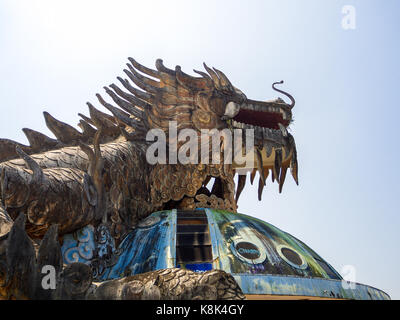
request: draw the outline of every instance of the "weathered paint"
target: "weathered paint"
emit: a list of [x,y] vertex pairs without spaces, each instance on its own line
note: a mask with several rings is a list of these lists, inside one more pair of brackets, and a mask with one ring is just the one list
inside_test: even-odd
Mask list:
[[244,294],[265,295],[301,296],[318,297],[337,299],[372,300],[390,300],[390,297],[384,292],[370,286],[354,283],[345,290],[341,280],[337,280],[317,278],[308,278],[291,276],[277,275],[261,275],[239,274],[232,274],[241,288]]
[[99,227],[96,230],[93,226],[89,225],[72,234],[64,236],[62,248],[63,259],[66,264],[77,262],[85,263],[92,267],[94,279],[100,281],[118,278],[125,276],[159,269],[175,267],[175,245],[176,223],[176,210],[172,210],[167,212],[155,212],[143,221],[131,232],[126,236],[117,249],[115,249],[113,240],[107,229]]
[[79,262],[88,264],[94,256],[94,251],[96,246],[94,238],[94,226],[89,225],[84,228],[79,230],[75,233],[64,236],[62,250],[62,254],[65,262],[68,264],[75,262]]
[[[340,276],[333,268],[311,249],[303,243],[289,234],[261,220],[246,215],[227,212],[222,210],[206,209],[210,227],[210,233],[213,238],[213,248],[214,258],[218,258],[219,265],[215,265],[216,268],[222,269],[230,273],[274,274],[290,275],[308,277],[314,277],[341,280]],[[260,259],[248,261],[235,252],[233,245],[239,241],[245,241],[254,244],[260,251]],[[283,255],[279,253],[279,248],[287,248],[295,252],[304,263],[297,266],[286,259]],[[326,270],[320,265],[324,264]]]
[[152,214],[143,221],[131,232],[127,235],[118,248],[118,253],[119,257],[118,261],[109,271],[105,273],[104,279],[113,279],[160,269],[175,267],[175,245],[176,223],[176,210],[156,212]]
[[[287,233],[263,221],[250,216],[212,209],[198,209],[206,211],[212,248],[213,269],[220,269],[232,274],[240,285],[244,294],[253,295],[307,296],[312,297],[354,299],[370,299],[377,300],[390,299],[387,294],[373,287],[355,283],[350,286],[343,286],[341,276],[326,262],[304,243]],[[64,263],[81,262],[91,265],[94,269],[95,280],[102,281],[160,269],[176,267],[176,245],[177,215],[176,210],[167,210],[153,213],[128,234],[116,250],[108,231],[102,226],[95,228],[88,226],[73,234],[65,236],[62,248]],[[211,268],[210,263],[206,266],[191,266],[186,264],[185,267],[201,271]]]
[[63,239],[63,244],[61,248],[63,259],[66,264],[77,262],[84,263],[92,267],[94,279],[100,279],[104,278],[105,274],[109,267],[115,264],[117,260],[115,245],[114,244],[114,240],[106,226],[101,225],[96,228],[90,225],[89,225],[71,234],[65,235]]

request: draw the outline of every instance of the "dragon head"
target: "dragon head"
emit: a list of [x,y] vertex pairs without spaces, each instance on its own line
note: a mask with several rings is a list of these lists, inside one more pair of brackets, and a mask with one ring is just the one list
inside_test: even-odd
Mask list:
[[[183,72],[179,65],[173,70],[165,67],[161,59],[156,60],[156,70],[148,68],[129,58],[128,69],[124,70],[129,79],[117,78],[127,91],[121,90],[115,83],[104,89],[120,109],[106,102],[98,93],[98,100],[119,120],[124,137],[128,140],[143,141],[146,133],[151,129],[161,129],[167,136],[171,122],[176,123],[177,130],[192,129],[200,136],[203,129],[253,130],[254,145],[250,153],[254,160],[250,166],[234,162],[230,165],[194,165],[190,164],[158,165],[153,172],[153,185],[152,189],[153,201],[164,204],[159,208],[166,208],[166,204],[172,201],[172,206],[214,206],[236,211],[238,198],[244,187],[246,178],[243,172],[250,172],[250,180],[252,184],[256,173],[259,172],[259,181],[258,196],[260,201],[265,182],[270,172],[273,182],[278,181],[280,193],[289,167],[293,177],[298,184],[296,147],[293,136],[286,130],[292,121],[292,111],[295,101],[291,95],[274,87],[284,81],[272,84],[273,89],[289,97],[291,104],[287,104],[280,98],[268,101],[258,101],[252,100],[234,86],[223,72],[204,64],[205,72],[194,70],[199,76],[194,77]],[[211,191],[205,187],[213,176],[215,181]],[[236,190],[233,180],[235,173],[240,173]],[[243,150],[245,145],[243,140]]]

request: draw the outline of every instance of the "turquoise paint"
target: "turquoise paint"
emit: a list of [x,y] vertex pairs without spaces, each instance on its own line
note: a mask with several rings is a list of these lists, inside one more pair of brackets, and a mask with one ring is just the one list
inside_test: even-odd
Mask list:
[[152,214],[139,224],[137,228],[130,232],[121,243],[118,249],[119,258],[117,263],[104,275],[103,279],[114,279],[122,277],[171,267],[171,257],[174,253],[172,246],[175,247],[174,241],[170,241],[175,237],[172,233],[174,229],[173,226],[176,219],[175,211],[161,211]]
[[95,248],[94,233],[94,227],[90,225],[83,228],[72,234],[65,235],[63,241],[63,245],[61,249],[64,260],[65,263],[69,264],[75,262],[90,264],[90,261],[93,257],[93,253]]
[[[250,216],[212,209],[204,209],[207,215],[212,246],[213,269],[221,269],[233,275],[245,294],[299,295],[332,298],[376,300],[391,299],[387,294],[375,288],[360,284],[353,284],[352,289],[346,289],[342,284],[342,279],[338,273],[314,251],[298,239],[268,223]],[[82,262],[93,266],[96,280],[103,281],[165,268],[176,267],[176,239],[177,217],[176,210],[155,212],[145,219],[123,239],[119,247],[115,248],[107,230],[88,226],[74,233],[64,237],[62,251],[65,263]],[[285,248],[296,253],[302,264],[296,264],[281,253]],[[198,271],[210,269],[211,265],[204,268],[194,268]],[[99,258],[99,251],[101,257],[107,258],[105,262]],[[245,245],[252,250],[244,250]],[[112,253],[111,257],[105,253]]]
[[209,226],[209,230],[212,246],[213,261],[213,265],[214,269],[223,269],[223,267],[222,263],[220,259],[221,253],[220,255],[219,247],[221,244],[221,238],[219,234],[216,233],[220,231],[219,230],[216,226],[218,225],[217,224],[213,217],[213,213],[209,209],[205,209],[205,210],[207,217]]
[[276,295],[307,296],[327,298],[352,299],[361,300],[390,300],[390,297],[382,291],[367,285],[353,283],[354,288],[350,289],[344,289],[341,280],[337,280],[317,278],[306,278],[290,276],[276,275],[260,275],[238,274],[232,274],[245,294],[263,294]]
[[[274,274],[279,274],[308,277],[314,277],[330,279],[342,279],[337,272],[319,256],[305,245],[295,238],[272,225],[258,219],[246,215],[211,209],[206,209],[207,215],[212,223],[216,240],[215,246],[217,247],[220,263],[220,268],[230,273]],[[256,245],[265,258],[263,261],[247,261],[233,250],[234,243],[238,241],[247,241]],[[287,248],[296,252],[305,263],[301,266],[297,267],[280,254],[278,247]],[[324,270],[320,264],[315,258],[319,258],[324,263],[329,270],[329,274]]]
[[171,268],[175,267],[176,263],[176,209],[167,212],[167,216],[164,218],[166,222],[167,229],[163,232],[162,236],[159,240],[158,247],[159,245],[159,255],[155,269],[156,270],[167,268]]

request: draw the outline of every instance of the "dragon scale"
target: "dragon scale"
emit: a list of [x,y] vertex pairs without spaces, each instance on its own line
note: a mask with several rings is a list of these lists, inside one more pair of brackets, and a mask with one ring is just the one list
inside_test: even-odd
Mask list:
[[[16,265],[21,254],[9,241],[22,242],[25,249],[24,255],[31,263],[29,268],[38,268],[41,250],[58,250],[56,243],[61,236],[75,231],[90,224],[96,226],[105,224],[118,244],[128,232],[152,212],[175,208],[186,210],[208,207],[236,212],[238,199],[245,186],[246,175],[239,175],[239,168],[234,164],[168,164],[150,164],[146,158],[146,151],[151,142],[146,140],[146,134],[152,129],[162,130],[168,138],[170,122],[177,123],[177,130],[192,129],[200,136],[202,130],[253,129],[255,140],[254,154],[256,159],[254,168],[250,168],[250,180],[252,184],[258,171],[259,177],[258,196],[260,200],[268,176],[278,183],[281,192],[288,168],[297,184],[298,179],[296,147],[293,136],[286,130],[292,121],[293,97],[285,92],[273,87],[277,91],[289,97],[292,104],[287,104],[280,98],[268,101],[249,100],[240,90],[234,87],[223,72],[203,64],[206,72],[193,70],[200,76],[195,77],[184,73],[178,65],[174,70],[165,67],[159,58],[156,62],[156,69],[149,69],[131,58],[124,71],[128,78],[117,77],[123,88],[114,84],[104,88],[112,103],[97,94],[98,101],[111,113],[102,112],[88,102],[89,116],[80,114],[80,131],[44,112],[46,124],[56,138],[51,138],[32,129],[23,129],[30,145],[25,145],[6,139],[0,139],[0,279],[0,297],[31,298],[37,290],[30,278],[31,287],[16,280],[15,274],[25,275],[20,279],[27,279],[28,269]],[[76,265],[78,272],[84,278],[87,274],[85,267]],[[236,289],[234,280],[226,279],[225,273],[221,277]],[[212,178],[215,182],[209,190],[209,183]],[[223,159],[224,151],[221,147],[219,151]],[[183,141],[178,141],[178,147],[183,145]]]

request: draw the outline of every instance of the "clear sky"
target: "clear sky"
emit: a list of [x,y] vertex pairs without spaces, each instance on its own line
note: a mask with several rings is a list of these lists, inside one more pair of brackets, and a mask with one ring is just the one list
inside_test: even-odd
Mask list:
[[[78,122],[78,112],[86,112],[86,101],[98,102],[94,95],[122,75],[129,55],[147,66],[153,66],[156,58],[162,58],[167,66],[181,65],[184,71],[192,74],[191,69],[202,69],[202,61],[223,71],[249,98],[263,100],[278,97],[271,87],[272,82],[285,80],[284,88],[296,98],[295,121],[291,127],[298,149],[300,186],[296,186],[292,179],[288,177],[282,194],[278,194],[278,186],[269,182],[261,203],[257,201],[257,186],[246,187],[239,203],[239,211],[263,219],[292,234],[306,243],[344,275],[343,266],[352,265],[356,271],[356,281],[383,289],[394,299],[400,299],[400,279],[398,275],[400,262],[399,171],[399,102],[399,41],[400,1],[357,0],[185,1],[40,1],[0,0],[0,136],[28,143],[20,128],[27,127],[52,135],[45,126],[42,111],[47,111],[57,118],[74,125]],[[356,29],[342,29],[343,5],[352,5],[356,10]]]

